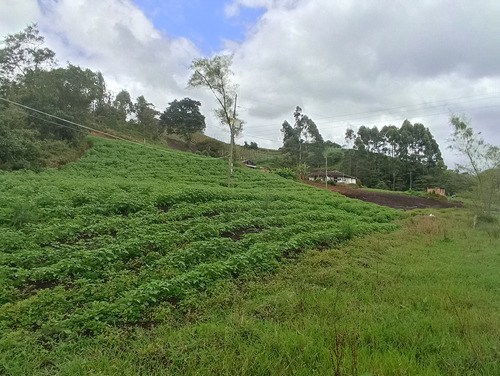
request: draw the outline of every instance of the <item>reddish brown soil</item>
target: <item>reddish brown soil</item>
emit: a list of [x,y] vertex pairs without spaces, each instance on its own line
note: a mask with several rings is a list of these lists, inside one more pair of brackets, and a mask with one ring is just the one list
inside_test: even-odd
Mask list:
[[[103,138],[108,139],[117,139],[114,137],[110,136],[106,134],[95,131],[93,131],[89,133],[91,136]],[[108,133],[110,132],[105,132]]]
[[186,143],[181,141],[168,138],[167,139],[167,146],[171,149],[185,152],[189,152],[191,151],[189,148],[186,144]]
[[[340,185],[333,186],[328,184],[328,190],[336,192],[351,198],[374,203],[379,205],[386,206],[397,209],[410,210],[424,208],[442,208],[463,207],[462,203],[458,202],[454,202],[442,201],[429,198],[419,197],[401,194],[382,193],[362,190]],[[302,181],[306,184],[325,189],[324,183],[308,181]]]

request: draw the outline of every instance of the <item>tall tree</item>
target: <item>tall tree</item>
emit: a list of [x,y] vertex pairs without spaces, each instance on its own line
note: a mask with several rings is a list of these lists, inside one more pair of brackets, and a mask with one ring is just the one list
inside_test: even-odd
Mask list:
[[220,122],[228,126],[230,133],[230,145],[228,165],[228,171],[227,186],[230,187],[233,161],[234,145],[235,137],[242,132],[243,122],[237,119],[236,106],[237,95],[236,92],[237,87],[232,81],[233,72],[231,71],[232,57],[226,55],[222,56],[215,56],[213,59],[201,58],[193,60],[191,67],[193,73],[187,85],[194,88],[199,87],[209,88],[219,104],[219,108],[215,112]]
[[205,129],[205,117],[200,113],[199,108],[202,103],[189,98],[185,98],[179,101],[175,100],[169,103],[169,107],[160,115],[160,126],[162,130],[166,130],[167,133],[176,133],[181,135],[186,141],[190,142],[193,134],[197,132],[203,132]]
[[137,117],[137,121],[139,125],[143,128],[143,132],[153,138],[159,137],[159,122],[157,118],[159,112],[154,109],[154,105],[146,100],[144,96],[140,95],[137,99],[136,103],[134,105],[134,111]]
[[134,108],[129,92],[125,90],[121,90],[116,96],[113,102],[114,107],[118,110],[124,122],[126,120],[128,115],[129,115],[133,112]]
[[459,170],[465,171],[475,178],[477,190],[472,197],[476,208],[477,214],[490,214],[494,208],[494,204],[500,202],[500,148],[487,143],[481,138],[480,132],[476,133],[470,124],[470,120],[462,116],[453,115],[450,120],[453,130],[452,144],[450,148],[462,154],[466,158],[466,163],[458,166]]
[[287,153],[295,164],[305,163],[311,166],[320,167],[322,164],[322,154],[324,147],[324,141],[316,125],[313,120],[303,113],[301,108],[297,106],[293,114],[295,122],[293,127],[285,120],[280,131],[283,133],[283,147],[279,149],[284,153]]
[[3,39],[4,48],[0,49],[0,78],[4,81],[9,81],[18,80],[26,75],[30,71],[46,70],[55,66],[55,53],[47,47],[43,47],[44,41],[44,37],[40,35],[39,31],[36,24],[32,24],[27,26],[24,30],[18,33],[9,35]]
[[280,149],[281,152],[289,155],[292,160],[293,164],[299,163],[300,136],[294,127],[293,127],[285,120],[282,125],[281,131],[283,135],[283,145]]

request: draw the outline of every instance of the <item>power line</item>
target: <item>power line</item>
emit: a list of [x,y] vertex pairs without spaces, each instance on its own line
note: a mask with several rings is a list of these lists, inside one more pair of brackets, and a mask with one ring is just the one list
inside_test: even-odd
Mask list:
[[135,142],[116,136],[106,132],[101,131],[97,129],[82,125],[60,117],[50,114],[19,103],[12,101],[2,97],[0,97],[0,100],[6,101],[7,102],[18,106],[50,117],[66,122],[73,125],[103,134],[123,141],[135,143]]
[[[498,97],[500,94],[499,92],[493,92],[491,93],[487,93],[470,96],[460,97],[429,102],[417,104],[400,106],[375,110],[352,113],[343,114],[331,116],[316,118],[316,120],[333,119],[338,119],[358,115],[371,114],[378,113],[387,112],[400,109],[407,109],[410,111],[420,109],[417,107],[424,107],[421,109],[432,107],[436,107],[435,105],[439,103],[444,103],[440,106],[449,105],[447,106],[456,105],[461,105],[466,104],[472,101],[468,101],[456,103],[449,103],[450,101],[474,98],[473,101],[477,100],[492,99]],[[338,120],[333,122],[337,123],[341,121],[349,121],[369,118],[372,116],[367,116],[363,117],[357,117],[353,119]],[[274,126],[277,124],[265,124],[257,126],[260,127]],[[314,122],[317,124],[327,124],[331,123],[330,121],[328,122]],[[267,105],[271,103],[266,102]],[[484,98],[477,98],[482,97]]]
[[[163,148],[153,147],[153,146],[125,139],[120,137],[97,129],[82,125],[60,117],[41,111],[36,109],[2,97],[0,99],[7,102],[29,110],[63,121],[76,126],[102,134],[106,135],[115,139],[123,141],[143,147],[162,152],[170,154],[171,150]],[[76,129],[61,124],[35,117],[40,120],[44,121],[60,126],[66,127],[72,129]],[[192,157],[201,159],[205,157],[203,157],[193,154]],[[28,114],[26,115],[34,117],[33,115]]]

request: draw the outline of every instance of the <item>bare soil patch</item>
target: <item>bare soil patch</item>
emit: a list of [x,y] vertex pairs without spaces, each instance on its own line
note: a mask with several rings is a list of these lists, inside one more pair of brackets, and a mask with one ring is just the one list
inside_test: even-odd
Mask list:
[[[430,208],[444,208],[463,207],[462,203],[456,202],[441,201],[430,198],[419,197],[401,194],[396,194],[367,191],[352,188],[347,186],[337,185],[336,186],[328,185],[328,190],[339,193],[347,197],[397,209],[408,210]],[[325,184],[306,180],[302,182],[319,188],[325,189]]]

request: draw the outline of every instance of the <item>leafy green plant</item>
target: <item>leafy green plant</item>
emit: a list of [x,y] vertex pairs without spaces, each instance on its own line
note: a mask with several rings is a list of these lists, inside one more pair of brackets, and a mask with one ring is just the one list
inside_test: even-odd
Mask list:
[[282,177],[287,179],[298,180],[298,176],[296,172],[290,168],[284,167],[286,168],[280,168],[273,171],[273,173],[274,173]]

